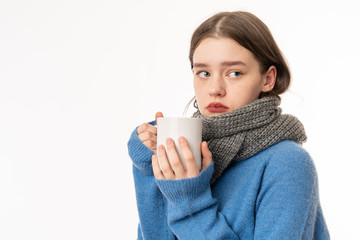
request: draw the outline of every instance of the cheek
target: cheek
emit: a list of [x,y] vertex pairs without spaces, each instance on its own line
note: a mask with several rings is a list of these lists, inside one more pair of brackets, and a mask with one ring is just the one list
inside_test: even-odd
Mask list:
[[194,88],[195,96],[197,100],[197,105],[198,103],[199,108],[202,108],[202,106],[206,98],[206,92],[204,86],[195,81],[194,82]]
[[202,89],[203,89],[199,83],[199,82],[194,79],[193,85],[195,94],[197,98],[198,98],[201,93],[202,93]]
[[238,88],[233,88],[233,92],[232,96],[241,96],[240,100],[245,104],[247,104],[257,99],[258,98],[261,91],[261,85],[253,82],[254,83],[249,84],[245,84]]

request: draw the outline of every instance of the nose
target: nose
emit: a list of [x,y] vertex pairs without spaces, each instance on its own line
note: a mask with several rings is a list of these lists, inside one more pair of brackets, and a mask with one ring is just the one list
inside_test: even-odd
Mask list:
[[224,96],[226,92],[225,89],[223,80],[220,78],[214,78],[210,80],[212,81],[211,82],[209,86],[209,95],[212,96],[216,97],[217,96]]

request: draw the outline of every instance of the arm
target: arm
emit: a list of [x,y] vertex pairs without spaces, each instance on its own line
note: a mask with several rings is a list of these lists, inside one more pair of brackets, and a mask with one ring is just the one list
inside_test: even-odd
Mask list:
[[212,197],[211,190],[209,182],[214,170],[212,163],[196,177],[179,180],[157,180],[157,183],[162,193],[166,198],[168,202],[168,222],[171,229],[179,239],[197,239],[201,240],[214,239],[228,239],[226,240],[240,239],[235,232],[231,229],[222,213],[218,209],[217,200]]
[[[139,138],[137,133],[137,129],[135,129],[132,134],[128,142],[128,151],[133,163],[133,172],[138,210],[140,223],[138,229],[138,239],[175,239],[168,226],[166,221],[165,200],[157,186],[152,172],[151,159],[153,152],[146,146],[143,143]],[[151,125],[155,125],[155,121],[150,123]]]
[[[319,215],[320,209],[317,174],[312,160],[305,150],[301,148],[289,148],[291,149],[278,151],[276,156],[269,157],[269,161],[264,172],[261,188],[256,203],[256,214],[255,239],[313,239],[316,231],[316,225],[318,220],[322,220],[323,216]],[[321,239],[330,239],[325,226],[317,227],[319,231],[325,230],[321,235]]]
[[[154,154],[152,163],[154,174],[157,180],[156,181],[162,193],[167,200],[168,204],[168,224],[178,239],[239,239],[235,232],[231,228],[222,214],[218,209],[217,201],[212,195],[209,182],[214,170],[212,162],[212,155],[207,146],[206,142],[201,143],[201,147],[203,158],[201,172],[196,166],[193,155],[185,139],[180,136],[179,144],[184,157],[184,167],[182,164],[176,150],[175,145],[172,139],[167,139],[166,143],[167,151],[166,155],[164,146],[159,146],[158,153],[158,158]],[[162,171],[161,171],[157,160],[161,161]]]

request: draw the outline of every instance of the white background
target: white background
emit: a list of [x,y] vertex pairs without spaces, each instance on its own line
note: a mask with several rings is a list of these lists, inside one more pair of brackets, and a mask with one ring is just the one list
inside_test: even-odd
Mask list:
[[359,29],[360,17],[358,4],[354,1],[305,0],[299,1],[218,1],[212,0],[188,1],[107,1],[72,0],[50,1],[0,0],[0,239],[135,239],[138,219],[130,159],[127,152],[127,141],[133,129],[143,122],[153,120],[155,112],[161,110],[167,116],[181,116],[186,104],[193,96],[192,81],[188,53],[191,34],[200,23],[218,11],[246,10],[255,14],[267,24],[285,55],[292,69],[293,83],[290,92],[284,96],[282,106],[285,112],[296,115],[304,124],[308,135],[308,141],[304,146],[313,157],[319,177],[321,203],[332,239],[360,239],[359,154],[359,72],[360,40]]

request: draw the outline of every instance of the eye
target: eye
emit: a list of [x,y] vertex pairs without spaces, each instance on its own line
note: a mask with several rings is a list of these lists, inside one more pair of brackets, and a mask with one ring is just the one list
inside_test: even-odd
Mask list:
[[236,72],[230,72],[229,75],[231,78],[236,78],[241,76],[243,74],[240,72],[234,71]]
[[203,78],[207,78],[210,77],[210,73],[205,71],[201,71],[197,73],[196,73],[199,77]]

